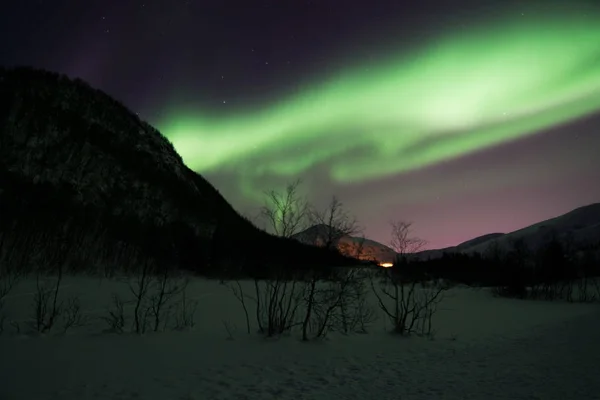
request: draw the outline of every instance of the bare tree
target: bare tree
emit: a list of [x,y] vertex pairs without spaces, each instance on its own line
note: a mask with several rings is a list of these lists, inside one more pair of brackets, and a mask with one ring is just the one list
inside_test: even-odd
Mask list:
[[161,321],[164,328],[168,323],[169,317],[171,316],[172,306],[171,302],[174,297],[179,294],[183,287],[177,280],[173,279],[171,268],[163,265],[162,270],[158,276],[156,276],[152,286],[153,292],[149,297],[149,312],[153,319],[153,331],[156,332],[160,329]]
[[[302,279],[291,275],[279,266],[272,266],[268,280],[254,279],[254,296],[245,295],[239,282],[229,285],[232,292],[243,308],[246,316],[246,331],[251,330],[245,298],[251,299],[256,305],[256,319],[259,331],[268,336],[279,335],[290,331],[297,326],[301,326],[303,340],[324,337],[328,332],[339,330],[348,333],[354,331],[364,331],[373,318],[372,310],[366,307],[364,286],[360,284],[359,274],[350,272],[310,269],[302,274]],[[357,222],[344,208],[342,203],[334,196],[326,209],[320,211],[311,206],[298,192],[299,180],[287,186],[284,195],[273,191],[267,193],[267,199],[261,211],[275,234],[284,237],[292,237],[309,226],[302,236],[296,237],[306,243],[339,251],[340,238],[360,232]],[[363,240],[355,251],[362,253]]]
[[[289,272],[279,265],[268,267],[269,273],[266,279],[254,278],[254,296],[244,293],[242,286],[239,281],[227,285],[242,307],[246,320],[246,331],[250,333],[250,319],[246,299],[252,300],[256,304],[255,316],[259,332],[268,336],[274,336],[288,332],[297,325],[296,316],[301,300],[301,291],[298,282],[290,279]],[[300,179],[295,182],[288,184],[284,194],[273,190],[265,192],[266,198],[260,213],[268,226],[269,231],[278,236],[290,238],[307,226],[310,206],[305,197],[299,194]]]
[[310,208],[309,216],[309,220],[312,226],[316,228],[314,233],[314,237],[307,238],[313,242],[312,244],[331,249],[337,247],[341,238],[360,233],[362,229],[359,226],[357,221],[344,207],[343,203],[334,195],[325,210],[318,210],[313,207]]
[[290,280],[281,273],[276,272],[273,278],[264,281],[261,283],[258,279],[254,281],[256,308],[256,319],[260,332],[270,337],[283,334],[290,331],[298,324],[296,316],[302,299],[302,293],[296,280]]
[[20,278],[18,274],[0,270],[0,305],[4,298],[8,295],[17,284]]
[[107,310],[108,315],[103,317],[102,318],[108,326],[110,332],[117,333],[123,333],[125,326],[126,322],[125,309],[126,302],[121,299],[118,295],[113,293],[112,298],[112,307]]
[[186,279],[183,284],[181,292],[181,296],[180,300],[177,305],[176,309],[175,322],[175,329],[178,330],[189,329],[193,329],[195,325],[195,315],[198,305],[198,301],[193,299],[188,300],[187,292],[187,288],[189,283],[189,279]]
[[66,304],[64,308],[63,329],[63,333],[67,333],[69,329],[79,327],[85,326],[89,320],[89,316],[81,312],[81,305],[79,297],[73,296],[68,299]]
[[[319,282],[313,298],[313,312],[308,324],[312,338],[324,338],[330,332],[341,332],[345,334],[354,333],[365,333],[370,323],[374,321],[375,317],[373,309],[369,307],[366,301],[366,286],[360,270],[356,268],[348,268],[335,275],[335,279],[324,282]],[[308,340],[308,335],[303,331],[303,340]]]
[[421,250],[427,243],[427,241],[417,237],[412,236],[412,222],[408,222],[399,220],[397,221],[390,221],[391,229],[391,236],[390,245],[400,257],[404,257],[410,254],[413,254]]
[[310,207],[307,199],[299,194],[298,188],[302,182],[297,179],[295,182],[288,184],[284,194],[273,190],[265,193],[267,197],[264,205],[261,209],[261,214],[267,220],[267,224],[276,236],[289,237],[306,228],[307,219]]
[[[274,336],[288,332],[297,325],[296,314],[300,304],[301,294],[298,282],[291,280],[289,275],[282,266],[271,266],[268,278],[263,280],[256,278],[254,282],[254,297],[245,294],[239,281],[228,286],[242,307],[246,318],[246,330],[250,334],[250,319],[246,299],[250,299],[256,303],[255,316],[259,331],[267,336]],[[310,206],[306,198],[299,193],[300,179],[288,184],[284,193],[273,190],[265,192],[266,198],[260,213],[266,221],[269,230],[277,236],[289,238],[307,227]]]
[[[318,290],[318,282],[324,275],[318,271],[312,271],[305,285],[304,294],[305,312],[302,324],[302,339],[305,341],[309,340],[309,330],[311,326],[318,326],[316,337],[322,337],[329,325],[332,314],[338,307],[344,307],[345,292],[349,285],[343,278],[337,287],[337,291],[331,288]],[[351,235],[360,232],[356,218],[352,217],[337,197],[333,196],[327,208],[322,211],[311,209],[310,218],[314,231],[314,237],[306,238],[315,244],[329,249],[338,248],[339,242],[342,237]]]
[[151,261],[149,260],[144,261],[141,269],[137,275],[133,283],[129,282],[129,289],[134,298],[134,329],[137,334],[145,333],[147,327],[148,319],[150,315],[150,309],[146,304],[148,293],[152,282],[151,269]]
[[34,296],[33,303],[34,313],[33,317],[34,321],[34,329],[40,333],[47,333],[51,331],[63,311],[63,302],[58,300],[63,276],[63,268],[59,263],[56,283],[52,286],[48,286],[40,282],[40,272],[36,277],[36,290]]
[[380,308],[392,323],[393,331],[401,335],[407,335],[414,333],[427,336],[433,334],[432,319],[447,287],[438,281],[430,282],[422,271],[415,271],[408,267],[407,256],[423,248],[426,242],[419,238],[413,237],[410,229],[413,224],[403,221],[393,221],[391,225],[391,239],[390,244],[399,256],[397,261],[402,261],[402,267],[397,263],[391,268],[381,270],[383,277],[377,288],[374,281],[374,276],[371,276],[371,289],[376,297]]
[[377,289],[373,280],[371,280],[372,290],[376,297],[380,308],[388,318],[392,325],[393,332],[402,335],[408,335],[415,333],[424,336],[430,336],[433,332],[432,320],[438,305],[443,299],[443,295],[447,288],[442,282],[428,282],[422,278],[416,278],[408,279],[391,268],[383,271],[385,277]]
[[19,277],[16,273],[12,273],[11,271],[0,269],[0,333],[2,333],[4,329],[4,324],[6,317],[3,313],[4,302],[4,298],[11,292],[18,282]]
[[251,333],[250,322],[249,314],[245,299],[245,295],[242,287],[239,280],[235,280],[235,282],[227,285],[230,289],[235,297],[240,303],[243,309],[245,317],[247,333],[249,334]]

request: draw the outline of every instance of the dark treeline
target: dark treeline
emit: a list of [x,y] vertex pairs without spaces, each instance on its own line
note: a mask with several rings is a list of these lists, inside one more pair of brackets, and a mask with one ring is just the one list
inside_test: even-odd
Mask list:
[[150,265],[189,270],[204,275],[263,275],[283,260],[290,270],[302,270],[307,265],[318,267],[352,264],[352,260],[334,251],[307,246],[290,239],[277,238],[262,231],[237,213],[214,187],[198,174],[186,167],[168,139],[116,100],[80,80],[72,80],[60,74],[28,68],[0,69],[0,268],[25,271],[67,269],[71,271],[93,271],[110,274],[135,270]]
[[524,241],[515,240],[507,250],[503,250],[496,246],[491,246],[485,254],[445,253],[442,257],[428,260],[398,260],[394,268],[399,273],[418,278],[439,278],[470,286],[493,287],[498,295],[520,298],[541,298],[550,300],[572,296],[572,287],[577,284],[582,290],[592,285],[597,285],[595,278],[600,277],[600,243],[583,247],[575,247],[568,241],[562,241],[554,238],[535,250],[528,247]]

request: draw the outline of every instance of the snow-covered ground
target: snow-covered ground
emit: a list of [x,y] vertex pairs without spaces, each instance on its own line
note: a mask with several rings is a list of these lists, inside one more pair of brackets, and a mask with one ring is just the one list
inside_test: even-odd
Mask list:
[[[228,288],[214,281],[195,279],[188,290],[199,302],[194,330],[142,335],[101,333],[105,325],[100,321],[68,333],[43,336],[17,335],[7,321],[4,335],[0,336],[0,400],[59,399],[63,400],[110,399],[186,400],[191,399],[312,399],[316,400],[359,399],[508,399],[579,400],[600,399],[600,308],[596,305],[569,304],[494,298],[488,291],[455,287],[446,296],[435,321],[436,339],[396,337],[386,333],[384,320],[380,319],[367,335],[333,336],[322,342],[302,343],[293,336],[270,341],[246,334],[243,312]],[[126,293],[126,287],[120,282],[79,277],[65,279],[61,296],[80,295],[85,313],[97,317],[105,315],[112,292]],[[23,327],[30,314],[34,281],[24,281],[6,299],[5,311],[9,320],[20,320]],[[225,331],[226,324],[234,339]]]

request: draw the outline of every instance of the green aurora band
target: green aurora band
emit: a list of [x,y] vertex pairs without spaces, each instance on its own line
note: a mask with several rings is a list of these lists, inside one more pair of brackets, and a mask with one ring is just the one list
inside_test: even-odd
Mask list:
[[320,164],[326,164],[333,180],[342,183],[359,182],[406,172],[429,166],[537,133],[545,129],[591,114],[600,109],[600,16],[587,14],[565,16],[556,14],[531,20],[520,19],[501,24],[492,23],[439,38],[425,46],[395,59],[388,59],[367,71],[363,65],[347,69],[335,77],[308,88],[299,94],[260,111],[241,113],[216,120],[188,112],[173,112],[158,124],[191,169],[201,172],[236,171],[241,177],[251,178],[267,175],[289,178]]

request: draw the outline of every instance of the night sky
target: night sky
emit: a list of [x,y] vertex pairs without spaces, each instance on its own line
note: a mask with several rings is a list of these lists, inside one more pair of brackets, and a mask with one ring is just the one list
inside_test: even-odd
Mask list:
[[272,0],[268,1],[150,0],[24,0],[3,2],[0,12],[0,65],[29,65],[80,77],[118,99],[156,127],[171,140],[188,165],[208,178],[241,213],[255,215],[265,190],[280,188],[299,177],[309,198],[321,207],[335,193],[359,220],[369,238],[388,243],[389,219],[413,220],[416,234],[429,241],[431,248],[452,245],[485,233],[510,231],[600,200],[600,1],[396,0]]

